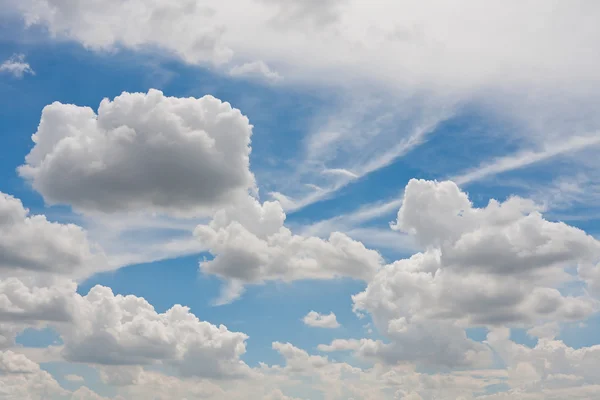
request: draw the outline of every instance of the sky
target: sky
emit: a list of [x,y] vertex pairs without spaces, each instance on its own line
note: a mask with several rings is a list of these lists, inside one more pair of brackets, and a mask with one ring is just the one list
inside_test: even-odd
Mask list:
[[353,0],[86,0],[0,0],[0,399],[21,400],[411,400],[600,399],[600,113],[600,5],[597,1]]

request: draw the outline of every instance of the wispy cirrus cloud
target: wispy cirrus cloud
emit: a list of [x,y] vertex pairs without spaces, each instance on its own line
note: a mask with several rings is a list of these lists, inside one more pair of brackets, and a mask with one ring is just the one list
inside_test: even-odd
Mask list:
[[568,138],[564,141],[544,144],[541,150],[534,150],[520,151],[515,154],[499,157],[484,163],[479,166],[450,178],[460,185],[464,185],[509,171],[516,170],[538,163],[546,161],[558,156],[566,155],[600,145],[600,134],[585,136],[576,136]]
[[35,71],[31,68],[30,64],[25,61],[25,54],[14,54],[0,65],[0,73],[7,73],[19,79],[24,77],[26,74],[35,75]]

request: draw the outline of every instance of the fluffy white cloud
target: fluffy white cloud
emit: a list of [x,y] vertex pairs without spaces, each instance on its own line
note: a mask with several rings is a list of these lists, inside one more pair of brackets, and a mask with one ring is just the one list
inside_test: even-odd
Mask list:
[[413,234],[423,246],[441,248],[442,263],[458,269],[473,270],[501,275],[530,273],[539,268],[545,268],[558,264],[580,260],[593,260],[600,255],[600,243],[582,230],[560,223],[545,221],[534,203],[514,196],[502,203],[493,200],[484,208],[475,208],[464,193],[452,181],[438,182],[411,180],[406,188],[403,204],[398,213],[397,229]]
[[8,278],[0,281],[0,321],[34,324],[40,321],[46,321],[65,322],[70,320],[73,313],[75,294],[77,286],[75,282],[68,280],[47,278],[42,286],[30,280],[22,280],[15,278]]
[[0,282],[0,348],[12,345],[17,334],[27,327],[37,326],[49,322],[65,322],[71,320],[77,284],[71,279],[80,279],[107,268],[107,260],[105,254],[88,240],[86,232],[78,226],[70,224],[62,224],[48,221],[44,215],[31,215],[20,200],[0,192]]
[[469,326],[519,325],[528,326],[544,321],[583,320],[597,309],[597,302],[587,295],[570,296],[560,293],[560,284],[578,279],[565,272],[565,268],[596,258],[600,253],[600,243],[580,230],[563,224],[545,221],[533,203],[514,197],[502,203],[493,200],[484,208],[475,208],[464,193],[452,182],[434,182],[411,180],[407,186],[395,228],[413,234],[426,251],[385,266],[369,283],[365,291],[353,296],[355,311],[369,311],[378,329],[392,341],[388,344],[371,340],[333,344],[357,351],[362,356],[379,358],[388,362],[413,361],[429,364],[464,365],[483,362],[490,357],[484,346],[467,339],[464,329]]
[[[329,345],[318,346],[321,351],[352,351],[360,358],[389,365],[423,365],[435,369],[442,367],[449,368],[488,367],[492,359],[491,354],[487,346],[467,338],[464,330],[452,323],[444,321],[416,320],[409,325],[401,318],[390,321],[389,326],[380,328],[384,335],[390,339],[389,343],[373,339],[350,340],[339,339],[335,340]],[[379,321],[375,320],[377,326]]]
[[240,203],[234,208],[219,210],[208,225],[199,225],[195,230],[195,235],[208,249],[214,256],[213,260],[201,262],[200,267],[203,272],[216,275],[231,282],[228,292],[224,293],[223,302],[231,301],[240,295],[244,284],[257,284],[269,280],[330,279],[338,277],[348,277],[367,280],[371,278],[382,264],[382,257],[375,251],[367,249],[364,245],[339,232],[333,232],[327,240],[293,234],[283,224],[286,216],[279,202],[266,202],[262,204],[249,197],[244,203]]
[[225,397],[225,391],[215,384],[209,381],[190,379],[183,379],[173,376],[169,376],[159,373],[144,371],[139,374],[139,378],[135,383],[121,387],[120,390],[124,398],[133,400],[150,398],[158,400],[185,399],[229,399],[229,397]]
[[303,321],[306,325],[314,327],[325,328],[338,328],[340,325],[337,320],[336,315],[332,312],[328,314],[321,314],[315,311],[310,311],[305,317],[304,315]]
[[[192,377],[181,378],[139,368],[103,366],[103,370],[115,368],[114,374],[136,370],[136,379],[128,382],[110,381],[118,395],[113,400],[129,399],[134,400],[152,398],[157,400],[182,399],[233,400],[245,397],[266,400],[296,400],[320,397],[329,400],[361,399],[366,400],[397,399],[448,400],[537,399],[592,398],[599,385],[595,383],[600,377],[596,368],[596,347],[573,349],[554,339],[541,339],[533,349],[508,340],[508,330],[499,329],[489,333],[487,342],[507,365],[506,369],[466,370],[434,374],[416,372],[414,366],[385,366],[376,364],[369,368],[361,368],[309,353],[288,343],[273,343],[273,347],[284,359],[283,365],[259,365],[251,378],[223,382]],[[71,400],[101,400],[106,399],[83,386],[73,393],[60,388],[50,375],[40,370],[37,364],[14,352],[7,352],[0,357],[0,368],[5,375],[0,376],[0,386],[17,398],[41,400],[43,395],[50,395],[52,399]],[[508,389],[492,395],[485,395],[487,387],[508,385]],[[288,393],[307,393],[294,396]]]
[[86,232],[78,226],[70,224],[62,224],[50,222],[42,215],[31,215],[19,200],[11,196],[0,192],[0,235],[2,239],[0,243],[0,277],[7,276],[25,276],[30,277],[32,273],[60,274],[75,277],[80,277],[96,270],[106,267],[106,259],[102,252],[88,241]]
[[[563,342],[552,337],[540,337],[537,344],[531,348],[514,342],[509,339],[510,333],[508,329],[500,328],[488,333],[487,342],[507,365],[508,377],[507,382],[512,389],[508,392],[514,396],[521,394],[526,398],[560,398],[561,393],[569,398],[590,398],[582,395],[592,393],[590,389],[597,388],[600,383],[600,375],[595,367],[600,361],[600,346],[583,347],[576,349],[568,346]],[[569,389],[573,390],[573,395],[568,397]]]
[[36,75],[35,73],[29,64],[25,60],[25,56],[22,54],[15,54],[3,62],[0,66],[0,73],[8,73],[12,75],[17,78],[22,78],[26,74]]
[[[224,326],[216,326],[200,320],[190,312],[188,308],[177,305],[163,313],[158,314],[147,301],[140,297],[115,295],[106,287],[96,286],[85,296],[79,297],[75,303],[76,309],[71,324],[57,326],[64,342],[63,353],[66,359],[72,361],[121,366],[147,365],[162,363],[175,367],[183,376],[200,376],[218,379],[240,377],[249,374],[249,367],[239,359],[246,352],[245,341],[247,337],[244,333],[231,332]],[[137,380],[134,375],[129,381]]]
[[[51,374],[41,369],[40,365],[21,354],[10,351],[4,351],[0,353],[0,398],[8,400],[44,400],[48,399],[57,400],[109,400],[108,398],[101,396],[84,386],[82,386],[74,392],[70,392],[61,387]],[[68,375],[66,378],[72,381],[82,381],[82,378],[74,375]],[[124,400],[120,395],[111,400]],[[76,380],[68,378],[78,377]]]
[[240,111],[209,95],[199,99],[167,97],[157,90],[151,90],[147,93],[124,93],[112,100],[105,99],[101,102],[97,115],[90,107],[80,107],[56,102],[44,108],[38,130],[33,136],[35,145],[26,158],[26,164],[19,168],[20,175],[30,181],[34,189],[41,193],[49,204],[71,204],[75,209],[91,212],[143,211],[187,215],[206,213],[218,205],[229,204],[255,188],[254,177],[249,170],[250,139],[252,127]]
[[[160,49],[187,62],[196,63],[231,61],[221,67],[223,73],[250,73],[262,80],[275,77],[266,65],[277,65],[277,72],[293,85],[304,84],[349,88],[345,99],[358,92],[357,110],[365,109],[363,102],[371,89],[383,104],[366,113],[368,124],[349,124],[348,112],[344,109],[342,121],[350,135],[343,134],[344,126],[318,133],[334,139],[320,150],[335,158],[319,157],[316,170],[299,161],[302,186],[289,179],[290,171],[284,167],[281,180],[291,182],[287,187],[278,186],[275,190],[288,196],[286,207],[302,207],[331,195],[354,180],[351,175],[363,176],[387,165],[423,141],[424,135],[414,135],[399,127],[434,127],[468,102],[511,121],[509,131],[517,137],[518,156],[509,155],[482,167],[468,175],[482,177],[521,167],[558,155],[564,156],[590,148],[580,144],[593,141],[600,125],[600,117],[593,106],[599,101],[598,83],[600,56],[589,49],[597,47],[600,30],[595,22],[600,15],[600,6],[591,2],[576,6],[569,3],[532,0],[515,4],[497,1],[483,7],[475,0],[461,0],[459,5],[437,0],[384,0],[372,5],[359,0],[237,0],[235,9],[217,0],[188,0],[175,4],[168,0],[94,0],[75,5],[56,0],[22,0],[7,3],[7,8],[23,15],[27,23],[44,27],[57,37],[71,39],[93,49]],[[325,179],[316,171],[344,169],[351,172],[350,176]],[[318,125],[331,116],[331,107],[325,107],[325,114],[315,118]],[[319,186],[320,190],[302,189],[305,183]],[[361,135],[367,144],[350,145]],[[564,138],[578,138],[576,146]],[[457,5],[462,13],[454,12]]]
[[[595,368],[594,348],[572,349],[557,341],[550,339],[540,343],[534,348],[528,348],[508,340],[507,331],[497,330],[488,336],[487,344],[493,347],[507,365],[506,369],[465,370],[434,374],[417,372],[413,366],[385,366],[376,364],[369,368],[359,368],[343,362],[337,362],[321,356],[313,355],[289,343],[273,343],[273,347],[284,359],[283,365],[262,365],[257,367],[256,376],[250,380],[229,381],[224,385],[204,380],[166,376],[158,372],[141,371],[137,382],[117,388],[124,398],[135,400],[151,397],[160,400],[182,398],[225,399],[250,398],[273,400],[321,397],[328,400],[360,399],[364,400],[399,399],[446,400],[481,400],[521,398],[526,399],[536,399],[593,398],[595,383],[600,376]],[[490,387],[508,385],[508,390],[492,395],[485,394]],[[304,395],[292,396],[286,393],[290,388],[295,393],[308,393]],[[565,373],[554,372],[563,369]]]
[[285,358],[285,366],[271,366],[271,372],[276,371],[280,374],[284,374],[292,379],[302,379],[311,383],[313,389],[323,393],[324,398],[333,400],[360,399],[366,400],[389,399],[403,399],[408,395],[414,396],[418,395],[427,400],[442,399],[455,400],[459,398],[471,399],[476,397],[475,393],[482,392],[486,386],[501,383],[506,374],[503,370],[478,370],[457,372],[441,374],[429,374],[416,372],[413,366],[387,366],[376,364],[370,368],[359,368],[343,362],[337,362],[330,360],[326,357],[311,355],[305,351],[290,344],[274,343],[273,347]]
[[19,373],[33,373],[39,371],[39,366],[34,362],[30,360],[24,355],[15,353],[11,351],[4,351],[0,353],[0,371],[4,373],[10,373],[8,374]]
[[20,354],[9,351],[0,352],[0,398],[10,400],[22,399],[25,400],[41,400],[45,398],[60,399],[64,399],[68,394],[48,372],[41,370],[39,365]]
[[175,4],[167,1],[150,1],[128,0],[124,3],[120,1],[98,1],[70,4],[54,0],[32,1],[27,0],[15,6],[24,14],[27,24],[44,24],[53,36],[70,38],[81,42],[84,46],[99,50],[111,49],[120,46],[138,49],[153,46],[165,48],[190,63],[222,64],[230,59],[232,52],[222,42],[223,27],[213,22],[214,9],[192,0],[183,1]]

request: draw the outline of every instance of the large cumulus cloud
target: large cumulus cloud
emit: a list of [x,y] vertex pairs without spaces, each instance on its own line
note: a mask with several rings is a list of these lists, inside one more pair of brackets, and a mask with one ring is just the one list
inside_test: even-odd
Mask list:
[[97,113],[90,108],[56,102],[44,108],[38,130],[32,137],[35,145],[18,171],[51,204],[69,204],[78,210],[92,212],[144,211],[183,215],[195,215],[210,212],[216,205],[229,204],[255,188],[254,177],[249,168],[250,140],[252,127],[240,111],[209,95],[199,99],[167,97],[157,90],[151,90],[147,93],[124,93],[112,100],[103,99]]
[[390,343],[369,340],[333,343],[329,349],[341,348],[357,350],[361,355],[375,357],[389,362],[410,361],[448,365],[463,365],[482,360],[480,352],[486,353],[482,345],[467,338],[464,328],[476,326],[530,326],[547,321],[575,321],[584,319],[598,309],[598,303],[587,294],[567,295],[561,291],[562,285],[579,279],[566,272],[567,268],[590,262],[600,256],[600,242],[580,230],[565,224],[545,220],[534,203],[518,198],[511,198],[501,203],[493,200],[484,208],[475,208],[466,195],[452,182],[434,182],[412,179],[406,188],[403,202],[394,228],[413,234],[426,251],[387,265],[378,272],[364,291],[353,297],[355,310],[370,313],[377,327],[390,339]]

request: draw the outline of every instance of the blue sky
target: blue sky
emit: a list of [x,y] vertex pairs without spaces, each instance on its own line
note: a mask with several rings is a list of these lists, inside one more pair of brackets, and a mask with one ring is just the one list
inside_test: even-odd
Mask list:
[[600,215],[598,87],[600,58],[591,49],[600,42],[600,32],[590,16],[600,16],[600,8],[591,2],[569,5],[503,2],[484,10],[474,2],[460,2],[465,15],[452,14],[446,3],[432,1],[428,6],[410,1],[368,7],[361,1],[302,2],[242,0],[235,13],[217,2],[105,1],[68,4],[53,0],[5,2],[0,13],[0,193],[0,298],[0,399],[225,399],[252,398],[268,400],[415,399],[592,399],[600,386],[600,377],[593,367],[599,361]]

